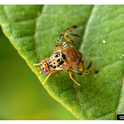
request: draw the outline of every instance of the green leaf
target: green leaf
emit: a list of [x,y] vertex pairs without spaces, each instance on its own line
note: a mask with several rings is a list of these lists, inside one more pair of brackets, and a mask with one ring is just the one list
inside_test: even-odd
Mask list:
[[100,120],[111,120],[116,119],[116,114],[124,114],[124,67],[124,48],[123,50],[124,43],[123,39],[124,39],[123,31],[124,23],[124,15],[123,17],[124,10],[124,6],[107,5],[102,6],[78,5],[46,5],[42,6],[38,5],[20,6],[15,6],[7,5],[5,6],[0,6],[0,22],[2,26],[4,32],[9,39],[13,45],[18,51],[20,55],[24,58],[31,69],[37,76],[42,83],[45,79],[47,75],[45,74],[41,75],[36,67],[33,66],[34,63],[39,63],[43,59],[50,56],[53,51],[59,35],[60,35],[63,30],[72,25],[78,25],[81,29],[82,36],[82,40],[79,45],[80,46],[79,50],[83,53],[83,56],[91,59],[95,63],[96,63],[100,70],[100,74],[88,76],[75,75],[75,80],[82,85],[78,86],[70,79],[68,72],[61,71],[54,74],[50,77],[44,85],[45,88],[54,99],[61,103],[64,107],[75,115],[79,120],[84,119],[89,120],[93,119]]

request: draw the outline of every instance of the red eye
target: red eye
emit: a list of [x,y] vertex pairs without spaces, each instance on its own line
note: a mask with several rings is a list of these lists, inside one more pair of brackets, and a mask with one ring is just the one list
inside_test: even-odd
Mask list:
[[46,74],[48,74],[50,72],[46,69],[45,69],[42,71]]
[[44,62],[44,60],[42,60],[41,63],[42,65]]

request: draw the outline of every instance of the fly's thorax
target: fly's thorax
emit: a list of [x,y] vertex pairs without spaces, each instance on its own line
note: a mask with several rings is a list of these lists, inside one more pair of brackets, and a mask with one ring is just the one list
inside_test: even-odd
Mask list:
[[66,64],[70,67],[75,69],[78,68],[79,63],[82,61],[82,53],[79,51],[71,47],[64,47],[63,50],[63,52],[66,56]]
[[56,51],[58,52],[54,52],[50,57],[48,60],[48,63],[50,67],[51,68],[55,70],[62,70],[62,67],[65,62],[66,56],[60,52]]

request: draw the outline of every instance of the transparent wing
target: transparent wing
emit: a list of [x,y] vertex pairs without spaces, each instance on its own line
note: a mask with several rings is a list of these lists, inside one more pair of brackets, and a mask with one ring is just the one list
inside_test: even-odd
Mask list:
[[84,72],[90,71],[94,71],[99,70],[96,63],[94,61],[87,57],[84,57],[82,61],[83,61],[83,65],[84,69],[83,67],[84,71],[83,69]]
[[81,41],[80,32],[80,31],[76,25],[74,25],[70,27],[63,31],[59,37],[58,41],[56,46],[60,45],[61,46],[67,46],[74,47],[75,48],[78,43],[79,45],[79,41]]

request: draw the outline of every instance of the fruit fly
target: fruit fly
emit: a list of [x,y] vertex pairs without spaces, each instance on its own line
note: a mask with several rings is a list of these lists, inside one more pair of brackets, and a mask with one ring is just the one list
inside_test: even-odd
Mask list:
[[[49,74],[48,75],[44,81],[43,83],[43,85],[50,76],[52,74],[56,72],[61,70],[69,72],[69,75],[70,77],[74,82],[75,83],[80,86],[80,84],[76,82],[72,76],[72,72],[76,73],[80,75],[88,75],[95,74],[99,72],[98,70],[94,71],[90,71],[85,73],[82,71],[84,70],[83,63],[82,53],[76,49],[75,49],[74,45],[75,46],[73,39],[80,36],[75,33],[76,32],[72,33],[73,30],[77,28],[78,27],[74,25],[70,27],[63,31],[59,37],[57,44],[55,45],[56,47],[52,55],[44,60],[41,60],[41,62],[37,64],[33,64],[36,65],[40,65],[40,73],[42,70],[45,74]],[[88,67],[88,70],[91,66],[92,62],[91,62]],[[72,39],[70,38],[73,37]]]

